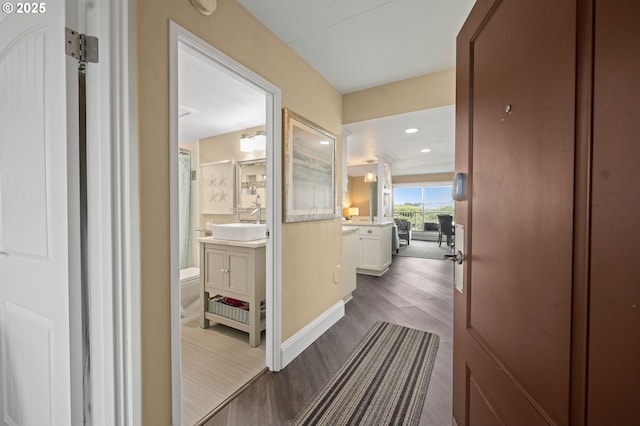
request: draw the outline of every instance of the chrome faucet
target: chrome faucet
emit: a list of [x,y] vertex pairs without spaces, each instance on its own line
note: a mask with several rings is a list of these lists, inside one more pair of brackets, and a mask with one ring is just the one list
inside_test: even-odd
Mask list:
[[259,224],[261,223],[261,210],[260,195],[257,195],[256,200],[252,203],[257,207],[249,214],[252,216],[256,215],[256,223]]

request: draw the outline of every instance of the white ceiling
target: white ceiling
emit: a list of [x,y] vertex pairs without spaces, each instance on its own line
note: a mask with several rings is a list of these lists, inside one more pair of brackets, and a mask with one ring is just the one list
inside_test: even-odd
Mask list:
[[264,95],[254,90],[243,83],[221,72],[213,63],[187,47],[180,45],[178,56],[178,68],[179,82],[178,87],[179,109],[179,141],[184,142],[246,129],[265,124],[266,120],[266,99]]
[[[340,92],[347,93],[448,68],[455,66],[455,38],[475,0],[331,0],[320,1],[299,0],[237,0],[329,81]],[[394,175],[433,173],[454,171],[454,107],[450,106],[346,125],[345,129],[350,132],[348,151],[349,175],[364,174],[368,166],[356,167],[383,155],[391,161]],[[226,75],[192,53],[180,50],[179,93],[181,110],[196,110],[193,114],[180,118],[180,140],[192,140],[258,126],[265,123],[265,97]],[[408,135],[403,132],[408,126],[420,129],[417,134]],[[431,153],[420,153],[421,148],[431,148]]]
[[[454,171],[455,106],[452,105],[349,124],[343,127],[350,133],[347,138],[348,146],[348,175],[353,176],[364,175],[370,167],[367,163],[368,159],[378,162],[377,156],[383,155],[392,165],[392,175],[401,175],[449,172]],[[416,128],[419,132],[411,134],[404,133],[407,128]],[[420,152],[423,148],[432,150],[426,153]]]
[[340,93],[347,93],[453,67],[455,63],[455,38],[475,0],[270,0],[237,0],[247,9],[329,81]]

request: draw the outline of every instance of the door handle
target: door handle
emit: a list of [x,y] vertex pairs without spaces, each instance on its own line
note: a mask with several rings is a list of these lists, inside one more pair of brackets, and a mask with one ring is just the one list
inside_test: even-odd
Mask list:
[[450,260],[455,263],[458,264],[462,264],[464,260],[464,256],[462,252],[460,250],[453,254],[446,254],[445,253],[444,258]]

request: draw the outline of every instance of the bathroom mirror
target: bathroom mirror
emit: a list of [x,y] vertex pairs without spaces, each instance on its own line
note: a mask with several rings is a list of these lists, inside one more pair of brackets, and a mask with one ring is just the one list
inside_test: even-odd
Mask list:
[[240,161],[237,162],[237,183],[237,208],[244,209],[255,208],[257,200],[263,209],[266,207],[266,158],[252,160]]

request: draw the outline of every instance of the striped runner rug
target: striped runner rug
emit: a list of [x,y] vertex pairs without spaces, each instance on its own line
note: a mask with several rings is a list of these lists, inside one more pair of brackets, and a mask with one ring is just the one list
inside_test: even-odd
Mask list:
[[292,425],[418,425],[439,343],[439,337],[435,334],[384,322],[377,322],[354,350],[341,367],[296,417]]

